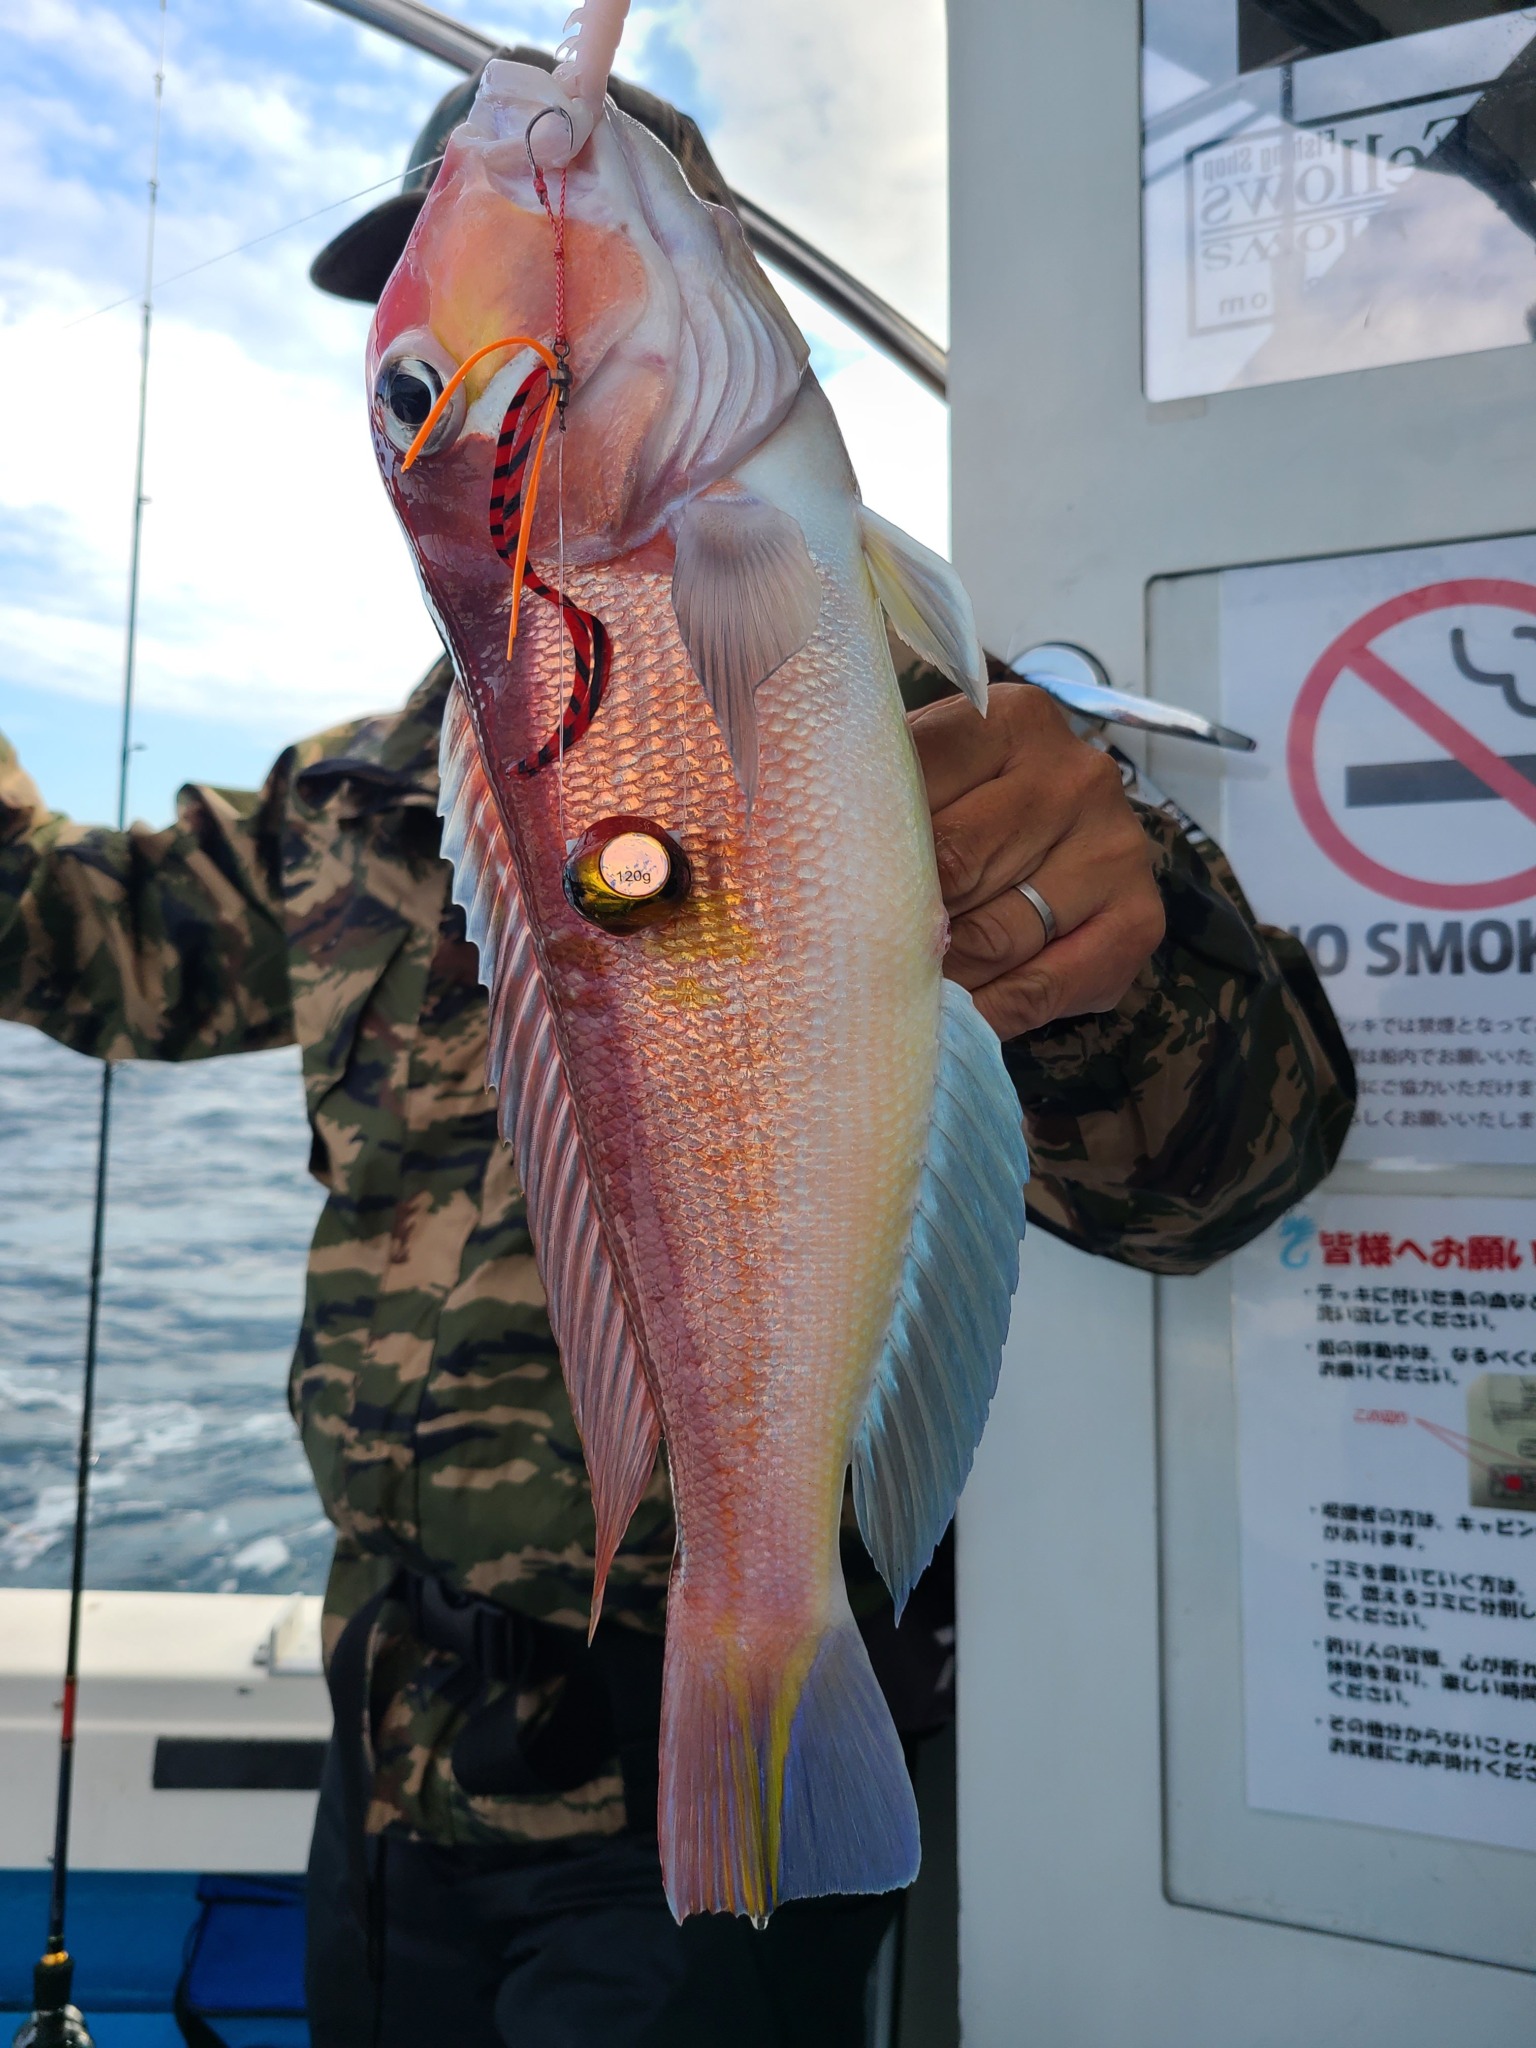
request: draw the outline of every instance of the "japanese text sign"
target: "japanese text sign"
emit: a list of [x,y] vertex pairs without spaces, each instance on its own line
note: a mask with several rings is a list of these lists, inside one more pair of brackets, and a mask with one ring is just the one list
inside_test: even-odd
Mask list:
[[1322,1195],[1237,1256],[1234,1269],[1247,1797],[1257,1807],[1523,1849],[1536,1849],[1536,1214],[1536,1200]]

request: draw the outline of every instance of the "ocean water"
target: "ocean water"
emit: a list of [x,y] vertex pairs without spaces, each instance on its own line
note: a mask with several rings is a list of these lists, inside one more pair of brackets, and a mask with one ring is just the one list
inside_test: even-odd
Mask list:
[[[331,1544],[285,1402],[286,1373],[300,1315],[306,1251],[322,1195],[305,1170],[309,1143],[294,1049],[166,1067],[130,1062],[116,1071],[87,1577],[93,1587],[146,1590],[320,1591]],[[101,1068],[20,1026],[0,1023],[0,1586],[58,1587],[68,1582]]]

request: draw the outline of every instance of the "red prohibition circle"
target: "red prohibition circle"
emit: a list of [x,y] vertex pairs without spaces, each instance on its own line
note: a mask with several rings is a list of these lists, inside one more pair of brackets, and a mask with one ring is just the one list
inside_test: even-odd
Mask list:
[[1346,875],[1392,900],[1431,909],[1474,910],[1506,906],[1536,895],[1536,865],[1502,880],[1479,883],[1435,883],[1404,875],[1370,858],[1345,835],[1324,802],[1316,771],[1317,728],[1325,699],[1355,656],[1386,630],[1407,618],[1462,604],[1497,605],[1536,617],[1536,586],[1505,579],[1468,578],[1441,582],[1406,592],[1377,606],[1339,635],[1314,664],[1297,696],[1287,735],[1287,773],[1297,809],[1315,843]]

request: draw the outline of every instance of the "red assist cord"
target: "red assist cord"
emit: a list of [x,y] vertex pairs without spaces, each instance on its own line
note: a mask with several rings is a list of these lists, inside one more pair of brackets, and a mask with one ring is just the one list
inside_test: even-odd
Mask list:
[[552,205],[545,175],[530,151],[535,189],[550,222],[554,239],[555,308],[553,353],[559,365],[553,374],[560,427],[564,431],[566,407],[570,392],[569,349],[566,312],[566,211],[568,175],[566,167],[561,169],[558,210]]
[[572,649],[574,681],[558,727],[535,752],[517,761],[516,772],[531,776],[558,759],[587,732],[600,704],[609,668],[610,640],[602,622],[543,579],[527,563],[529,540],[551,424],[557,419],[563,432],[571,383],[566,318],[566,173],[561,173],[558,206],[552,203],[544,173],[534,164],[534,184],[553,230],[555,271],[555,337],[551,347],[529,336],[506,337],[473,351],[452,375],[416,434],[402,461],[402,472],[411,470],[442,414],[470,370],[486,356],[503,349],[529,349],[540,358],[538,366],[520,383],[507,406],[498,437],[488,514],[491,542],[513,573],[507,651],[510,660],[518,629],[523,589],[558,607]]
[[609,638],[601,621],[536,574],[527,562],[527,540],[551,412],[563,403],[555,373],[542,364],[517,388],[508,407],[499,437],[489,510],[489,530],[495,550],[513,567],[515,591],[525,587],[558,608],[573,652],[574,682],[558,728],[535,752],[517,762],[515,771],[527,777],[556,761],[586,733],[600,704],[609,666]]

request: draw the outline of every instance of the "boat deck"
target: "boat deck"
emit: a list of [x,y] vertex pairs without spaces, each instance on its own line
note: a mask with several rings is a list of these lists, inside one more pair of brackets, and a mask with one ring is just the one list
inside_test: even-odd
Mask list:
[[[330,1715],[319,1659],[319,1599],[273,1596],[93,1592],[85,1601],[68,1925],[69,1947],[80,1960],[75,1992],[99,2048],[180,2048],[173,1998],[194,1947],[193,1998],[234,2048],[304,2048],[302,1873]],[[0,1733],[8,1759],[8,1796],[0,1813],[0,2041],[30,2008],[32,1972],[46,1924],[66,1593],[0,1590]]]

